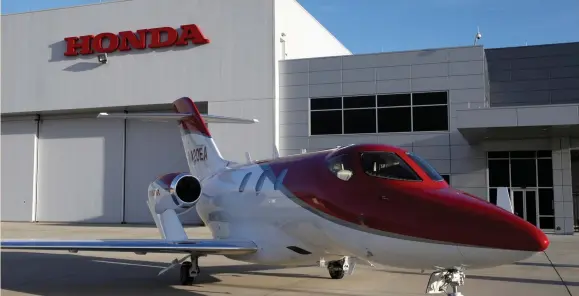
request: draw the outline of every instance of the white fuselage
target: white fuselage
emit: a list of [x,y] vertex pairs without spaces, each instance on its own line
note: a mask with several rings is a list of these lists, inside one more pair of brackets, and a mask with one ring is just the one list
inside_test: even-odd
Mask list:
[[[515,262],[532,256],[534,252],[516,251],[460,246],[451,243],[443,244],[383,235],[377,232],[359,230],[342,223],[338,223],[309,211],[277,189],[270,179],[266,178],[259,189],[259,180],[264,171],[259,164],[249,164],[228,168],[213,176],[202,181],[203,192],[196,206],[197,212],[210,230],[215,239],[228,238],[253,240],[259,247],[259,251],[254,254],[230,257],[237,260],[260,264],[296,266],[301,265],[313,265],[323,257],[326,260],[337,260],[347,255],[383,265],[405,268],[430,270],[439,267],[452,267],[465,266],[470,269],[491,267]],[[288,246],[298,247],[310,253],[305,255],[289,250]]]

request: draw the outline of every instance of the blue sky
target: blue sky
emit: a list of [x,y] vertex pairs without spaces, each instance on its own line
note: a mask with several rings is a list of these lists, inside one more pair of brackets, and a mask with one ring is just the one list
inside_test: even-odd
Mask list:
[[[541,0],[297,0],[347,47],[355,54],[388,51],[471,45],[478,25],[483,36],[480,42],[487,48],[529,45],[548,43],[575,42],[579,40],[579,0],[557,0],[553,1]],[[100,2],[97,0],[3,0],[2,5],[2,14],[30,11]]]

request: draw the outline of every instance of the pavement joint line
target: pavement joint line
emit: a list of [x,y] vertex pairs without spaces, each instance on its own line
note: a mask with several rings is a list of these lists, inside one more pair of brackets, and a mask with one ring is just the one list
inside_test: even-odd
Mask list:
[[558,271],[556,267],[549,257],[545,250],[543,252],[553,268],[557,274],[561,281],[565,287],[567,291],[570,296],[573,296],[569,288]]

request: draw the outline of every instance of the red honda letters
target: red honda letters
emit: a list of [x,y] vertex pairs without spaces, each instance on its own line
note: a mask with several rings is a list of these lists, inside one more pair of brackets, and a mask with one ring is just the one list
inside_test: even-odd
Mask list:
[[[128,51],[132,49],[159,48],[174,46],[184,46],[190,44],[206,44],[210,42],[201,32],[196,24],[192,24],[179,26],[182,30],[180,34],[176,29],[169,27],[164,27],[148,29],[142,29],[135,32],[127,31],[119,32],[118,35],[109,32],[101,33],[95,36],[91,35],[87,35],[76,37],[69,37],[63,39],[66,41],[66,47],[65,56],[87,55],[95,53],[111,53],[117,51]],[[150,41],[147,47],[147,35],[150,35]],[[103,40],[109,40],[106,46]],[[165,35],[162,41],[161,34]]]

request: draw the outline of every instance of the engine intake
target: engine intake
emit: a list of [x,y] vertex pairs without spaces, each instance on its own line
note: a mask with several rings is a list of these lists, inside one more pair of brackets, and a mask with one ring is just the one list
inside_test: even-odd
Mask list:
[[187,174],[181,174],[174,178],[170,185],[170,193],[184,203],[195,203],[200,196],[201,192],[201,185],[199,180],[191,175]]
[[158,178],[149,185],[148,198],[149,207],[153,206],[156,213],[161,214],[169,209],[174,210],[178,214],[182,214],[192,209],[200,197],[202,191],[201,182],[195,177],[187,173],[171,173]]

